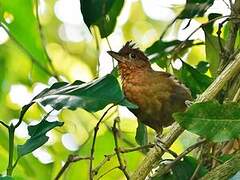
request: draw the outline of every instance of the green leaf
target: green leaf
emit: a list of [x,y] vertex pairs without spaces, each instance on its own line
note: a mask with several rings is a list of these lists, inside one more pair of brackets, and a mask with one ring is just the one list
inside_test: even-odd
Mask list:
[[[145,50],[145,52],[148,56],[153,55],[155,56],[151,59],[150,59],[152,62],[156,62],[161,68],[167,67],[167,56],[173,54],[171,53],[175,53],[174,49],[184,42],[182,41],[177,40],[167,41],[158,40],[155,42],[149,47]],[[181,48],[181,49],[178,54],[179,55],[180,55],[185,52],[186,49],[194,45],[193,42],[195,41],[191,40],[187,40],[183,45]]]
[[181,126],[189,131],[199,135],[199,136],[204,137],[209,140],[216,142],[221,142],[240,137],[240,105],[236,103],[219,104],[219,103],[215,101],[213,102],[206,102],[202,103],[194,104],[189,108],[188,108],[186,112],[180,113],[175,113],[174,116],[175,119]]
[[[219,56],[220,48],[219,44],[218,37],[213,35],[213,27],[214,21],[208,24],[202,28],[204,32],[205,36],[205,45],[206,45],[205,49],[206,55],[206,59],[210,65],[209,69],[213,77],[216,77],[219,65]],[[211,20],[222,15],[218,14],[210,14],[208,18]],[[225,40],[221,39],[222,44],[224,47],[224,41]]]
[[52,129],[58,126],[61,126],[65,123],[57,121],[50,122],[46,121],[46,119],[47,115],[39,124],[32,126],[28,126],[28,133],[30,137],[23,145],[18,145],[17,147],[18,157],[21,157],[29,153],[30,153],[47,142],[49,138],[49,137],[46,136],[46,133]]
[[123,106],[125,106],[129,108],[130,109],[137,109],[138,107],[138,106],[129,101],[125,98],[119,103]]
[[180,19],[181,19],[190,18],[188,19],[195,17],[202,17],[207,10],[207,9],[213,5],[214,1],[215,0],[187,0],[184,10],[179,14],[177,18]]
[[102,38],[106,37],[112,33],[116,24],[117,16],[119,15],[124,3],[124,0],[107,0],[103,1],[99,0],[80,0],[81,8],[81,10],[85,24],[90,28],[91,25],[95,25],[98,26]]
[[135,138],[136,142],[141,146],[143,146],[147,144],[148,144],[148,138],[147,129],[145,125],[139,121],[138,120],[138,125]]
[[209,68],[209,66],[210,66],[208,62],[204,61],[200,61],[196,67],[196,70],[203,74],[207,72]]
[[[182,161],[178,161],[174,167],[173,165],[172,172],[173,173],[169,173],[164,175],[160,177],[158,176],[151,178],[153,180],[180,180],[178,179],[185,180],[189,180],[192,176],[197,166],[198,162],[196,159],[190,156],[185,156]],[[203,166],[200,166],[200,168],[198,172],[197,179],[201,177],[207,173],[207,169]]]
[[132,108],[137,108],[137,106],[127,101],[124,96],[120,88],[119,84],[117,80],[113,75],[109,74],[104,77],[100,78],[88,83],[84,83],[80,81],[76,81],[71,84],[64,82],[59,82],[52,85],[51,87],[44,90],[32,100],[39,102],[44,106],[51,105],[54,109],[59,110],[65,107],[73,110],[77,108],[82,108],[88,111],[95,112],[102,109],[107,105],[111,103],[123,105]]
[[186,85],[191,91],[193,97],[196,97],[197,94],[200,94],[211,84],[212,80],[211,78],[206,75],[199,72],[199,71],[188,64],[182,61],[182,66],[180,70],[178,70],[174,69],[174,73],[178,79]]
[[219,64],[219,55],[220,49],[217,37],[207,33],[205,33],[205,37],[206,49],[205,47],[206,54],[206,58],[210,65],[210,67],[209,69],[212,75],[212,76],[216,77]]
[[14,178],[10,176],[0,176],[0,180],[14,180]]
[[0,20],[2,25],[7,29],[8,29],[10,35],[31,55],[37,62],[38,63],[44,67],[47,68],[47,59],[45,55],[45,52],[42,46],[41,40],[38,28],[38,23],[33,11],[34,5],[33,6],[34,1],[24,0],[0,0],[1,7],[0,14]]

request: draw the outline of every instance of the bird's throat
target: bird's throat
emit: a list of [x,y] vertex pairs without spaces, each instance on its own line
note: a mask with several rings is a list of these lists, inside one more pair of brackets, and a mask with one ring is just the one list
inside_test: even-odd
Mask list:
[[145,91],[146,87],[144,84],[144,80],[145,81],[145,83],[148,76],[148,72],[150,71],[146,71],[146,69],[141,68],[127,65],[125,64],[121,64],[120,62],[119,67],[119,69],[121,77],[123,90],[125,95],[127,98],[127,99],[136,104],[138,104],[144,99],[140,98],[143,91]]

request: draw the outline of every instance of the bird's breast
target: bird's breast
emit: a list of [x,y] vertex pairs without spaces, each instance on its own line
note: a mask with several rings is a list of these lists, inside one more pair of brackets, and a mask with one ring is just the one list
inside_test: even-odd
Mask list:
[[136,104],[139,106],[144,107],[147,103],[149,99],[149,89],[147,86],[144,75],[141,73],[137,73],[135,74],[129,74],[129,75],[122,78],[123,89],[124,93],[127,98],[127,99]]

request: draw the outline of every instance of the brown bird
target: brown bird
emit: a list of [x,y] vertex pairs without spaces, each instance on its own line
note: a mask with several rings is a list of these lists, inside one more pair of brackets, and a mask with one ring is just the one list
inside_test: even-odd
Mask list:
[[137,48],[134,48],[135,44],[131,44],[131,40],[125,44],[125,45],[119,52],[109,51],[108,52],[113,58],[117,60],[122,81],[122,85],[124,93],[127,99],[137,105],[139,109],[130,109],[141,122],[148,126],[152,128],[160,135],[163,127],[171,126],[174,120],[172,114],[176,112],[185,111],[186,107],[185,100],[191,100],[191,96],[189,90],[183,85],[178,81],[177,81],[175,77],[168,73],[164,72],[155,71],[152,69],[149,61],[142,51]]

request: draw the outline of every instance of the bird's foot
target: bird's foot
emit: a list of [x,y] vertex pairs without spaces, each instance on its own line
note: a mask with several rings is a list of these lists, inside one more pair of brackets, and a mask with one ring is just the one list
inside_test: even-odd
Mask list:
[[186,100],[185,103],[187,107],[189,107],[194,104],[194,102],[189,100]]
[[158,147],[164,151],[169,153],[170,154],[174,157],[176,158],[178,155],[173,151],[169,149],[166,145],[161,139],[162,139],[162,135],[157,135],[156,138],[156,143],[155,143],[157,147]]

